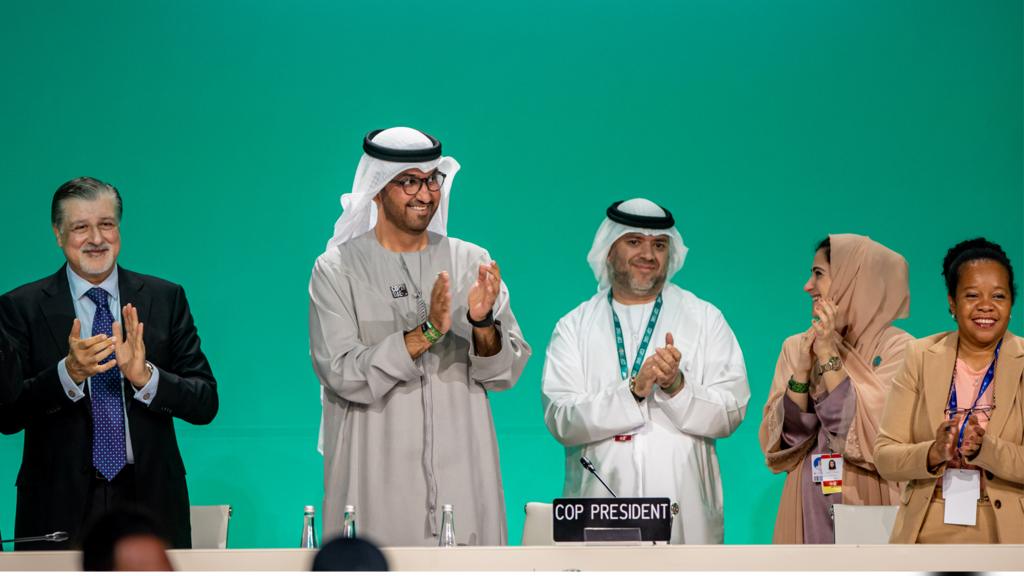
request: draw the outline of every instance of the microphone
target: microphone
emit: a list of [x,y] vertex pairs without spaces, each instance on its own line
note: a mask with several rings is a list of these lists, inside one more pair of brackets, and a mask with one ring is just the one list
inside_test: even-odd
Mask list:
[[46,535],[25,537],[0,540],[0,544],[13,543],[48,542],[63,542],[69,539],[68,533],[64,531],[58,531]]
[[589,472],[594,475],[611,495],[613,497],[618,497],[605,482],[597,472],[595,467],[591,461],[583,455],[579,461],[582,466]]

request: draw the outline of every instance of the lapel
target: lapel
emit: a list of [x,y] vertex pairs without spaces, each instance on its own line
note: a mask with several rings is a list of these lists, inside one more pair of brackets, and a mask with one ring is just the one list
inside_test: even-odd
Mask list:
[[65,264],[56,272],[42,288],[43,295],[40,301],[40,306],[54,344],[60,355],[66,355],[68,351],[68,339],[75,317],[75,313]]
[[1016,397],[1024,370],[1024,346],[1021,339],[1007,331],[1003,338],[1003,343],[996,366],[993,384],[993,402],[995,406],[987,431],[999,436],[1006,424]]
[[118,275],[118,287],[120,295],[120,301],[121,305],[132,304],[138,309],[140,322],[144,324],[148,322],[151,307],[150,304],[150,296],[148,292],[144,290],[145,281],[142,276],[133,272],[127,270],[119,266]]
[[955,331],[947,334],[927,349],[923,361],[924,391],[927,409],[932,431],[945,419],[945,411],[948,406],[949,392],[956,359],[958,344],[958,335]]

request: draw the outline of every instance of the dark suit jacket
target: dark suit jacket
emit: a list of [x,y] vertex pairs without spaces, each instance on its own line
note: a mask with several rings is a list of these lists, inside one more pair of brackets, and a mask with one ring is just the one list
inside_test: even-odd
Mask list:
[[19,387],[13,384],[21,381],[20,361],[15,351],[13,341],[3,329],[2,323],[0,323],[0,406],[13,401],[17,393]]
[[[91,450],[92,423],[89,399],[72,402],[65,393],[58,377],[57,363],[68,354],[68,338],[75,315],[66,269],[62,267],[56,274],[0,295],[0,324],[9,335],[20,363],[21,378],[0,377],[0,433],[11,434],[24,430],[23,458],[17,478],[16,537],[33,536],[61,530],[71,533],[70,543],[22,545],[17,549],[42,549],[66,547],[80,538],[88,489],[93,473]],[[124,380],[127,417],[134,455],[138,503],[152,512],[162,524],[168,541],[176,548],[191,547],[188,497],[184,469],[171,418],[177,417],[194,424],[208,424],[219,410],[216,383],[200,343],[183,289],[176,284],[119,268],[120,303],[136,305],[145,330],[146,359],[159,370],[158,392],[149,406],[133,399],[134,389]]]

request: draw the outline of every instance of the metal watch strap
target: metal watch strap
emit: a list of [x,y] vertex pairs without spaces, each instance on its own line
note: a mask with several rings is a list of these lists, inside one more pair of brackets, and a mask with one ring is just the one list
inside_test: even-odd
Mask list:
[[645,397],[642,397],[636,394],[635,390],[636,382],[636,377],[631,377],[629,381],[629,390],[634,398],[638,403],[642,403],[645,399]]
[[826,363],[819,365],[817,372],[818,376],[822,376],[825,372],[839,370],[842,366],[842,359],[838,356],[831,356]]

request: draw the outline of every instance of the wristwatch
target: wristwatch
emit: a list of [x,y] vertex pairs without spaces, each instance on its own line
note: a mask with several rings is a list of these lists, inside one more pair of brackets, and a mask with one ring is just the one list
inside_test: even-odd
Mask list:
[[474,327],[480,328],[484,328],[492,326],[495,324],[495,321],[492,310],[489,310],[485,318],[479,321],[475,321],[470,315],[468,311],[466,316],[469,323]]
[[820,364],[817,370],[817,373],[820,378],[825,372],[839,370],[842,366],[842,359],[838,356],[831,356],[828,361],[823,364]]
[[420,327],[423,334],[431,346],[441,339],[445,335],[441,331],[432,324],[428,318]]
[[642,397],[636,394],[635,390],[636,382],[636,378],[632,377],[629,381],[629,390],[635,399],[638,403],[642,403],[645,399],[645,397]]

